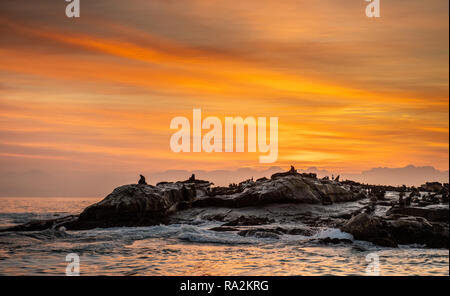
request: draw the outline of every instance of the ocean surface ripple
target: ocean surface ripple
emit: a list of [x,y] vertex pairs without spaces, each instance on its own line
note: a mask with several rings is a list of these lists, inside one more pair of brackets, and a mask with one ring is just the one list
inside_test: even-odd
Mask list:
[[[321,228],[312,236],[308,237],[300,235],[282,235],[280,239],[239,236],[236,232],[212,232],[210,228],[219,226],[221,222],[204,219],[195,212],[196,217],[190,224],[184,223],[146,227],[125,227],[84,231],[67,231],[63,229],[16,233],[10,232],[0,233],[0,275],[66,275],[66,254],[75,253],[80,256],[80,275],[338,275],[365,275],[369,263],[366,259],[367,255],[376,253],[379,258],[381,275],[449,275],[449,251],[444,249],[427,249],[420,246],[402,246],[396,249],[379,247],[366,242],[355,241],[351,235],[332,228]],[[37,219],[44,219],[78,213],[85,207],[99,200],[94,198],[9,198],[1,197],[0,202],[0,227],[15,225]],[[353,244],[326,245],[318,243],[318,239],[327,237],[353,240]],[[256,211],[266,214],[267,210],[261,209]]]

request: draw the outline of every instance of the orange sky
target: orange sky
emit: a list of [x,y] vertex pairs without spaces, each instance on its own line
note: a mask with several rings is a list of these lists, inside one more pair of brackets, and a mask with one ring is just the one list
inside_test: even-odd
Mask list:
[[65,18],[65,1],[43,1],[7,0],[0,3],[0,164],[2,172],[35,170],[52,171],[125,171],[183,169],[227,169],[241,167],[258,167],[258,153],[195,153],[175,154],[170,150],[169,139],[174,131],[169,129],[171,119],[176,116],[192,117],[192,108],[201,108],[204,116],[279,116],[279,157],[273,165],[286,166],[292,163],[304,168],[312,166],[346,172],[355,172],[381,166],[429,165],[441,170],[448,170],[449,152],[449,77],[448,0],[382,1],[382,18],[369,20],[364,13],[366,1],[300,1],[259,0],[129,1],[110,0],[82,1],[81,19]]

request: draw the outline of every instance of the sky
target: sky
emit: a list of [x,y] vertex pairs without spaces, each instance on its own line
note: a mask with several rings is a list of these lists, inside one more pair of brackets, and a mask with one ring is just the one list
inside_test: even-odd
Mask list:
[[[449,170],[449,2],[445,0],[381,0],[381,18],[366,18],[365,8],[368,3],[362,0],[284,0],[251,0],[241,1],[219,0],[153,0],[111,0],[81,1],[81,18],[70,19],[65,16],[66,1],[60,0],[1,0],[0,5],[0,176],[28,176],[38,172],[47,176],[48,183],[56,176],[63,176],[68,184],[81,175],[101,181],[100,176],[176,170],[231,170],[239,168],[266,169],[271,166],[286,167],[293,163],[299,168],[315,167],[335,172],[356,173],[378,167],[430,166],[442,171]],[[278,161],[272,164],[259,164],[259,153],[173,153],[168,144],[174,131],[169,128],[171,119],[177,116],[192,118],[193,108],[201,108],[203,116],[279,117]]]

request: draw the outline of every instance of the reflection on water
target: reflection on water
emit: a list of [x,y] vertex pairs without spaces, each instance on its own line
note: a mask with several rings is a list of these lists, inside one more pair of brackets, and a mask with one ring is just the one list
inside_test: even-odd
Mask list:
[[[368,263],[365,259],[369,253],[376,252],[380,259],[381,275],[449,275],[449,250],[425,249],[418,246],[403,246],[397,249],[383,248],[364,242],[356,241],[352,244],[328,245],[320,245],[300,236],[283,236],[280,240],[270,239],[240,237],[235,233],[217,233],[207,229],[217,225],[210,221],[202,221],[195,225],[176,225],[133,228],[98,229],[87,231],[45,231],[30,233],[0,233],[0,275],[64,275],[66,267],[65,256],[70,253],[76,253],[80,255],[81,262],[80,271],[82,275],[272,275],[364,275]],[[56,213],[76,213],[96,200],[83,198],[75,199],[22,199],[0,198],[0,223],[4,225],[21,223],[16,220],[25,220],[36,217],[50,217]],[[318,236],[348,237],[348,235],[334,229],[324,229]]]

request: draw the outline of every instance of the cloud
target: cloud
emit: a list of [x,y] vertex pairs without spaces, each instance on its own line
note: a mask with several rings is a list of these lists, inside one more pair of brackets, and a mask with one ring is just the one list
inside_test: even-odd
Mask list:
[[53,172],[59,167],[91,172],[95,170],[136,172],[145,169],[151,171],[184,170],[188,167],[206,171],[257,166],[257,156],[249,153],[213,154],[174,154],[169,150],[170,120],[176,116],[191,116],[193,108],[201,108],[206,116],[279,116],[279,166],[286,166],[294,161],[303,167],[312,166],[332,170],[359,171],[378,166],[404,166],[410,163],[420,166],[433,166],[441,170],[448,170],[448,66],[448,24],[448,1],[389,1],[383,4],[383,14],[380,20],[368,20],[364,14],[365,2],[325,0],[321,1],[214,1],[204,0],[188,1],[100,0],[83,2],[81,19],[67,19],[64,14],[65,1],[41,0],[38,4],[23,0],[0,1],[0,33],[2,37],[0,72],[0,165],[26,171],[36,167]]

